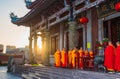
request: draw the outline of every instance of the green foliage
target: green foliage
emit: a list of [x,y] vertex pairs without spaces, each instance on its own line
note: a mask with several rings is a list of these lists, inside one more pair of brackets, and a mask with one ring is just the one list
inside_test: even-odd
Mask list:
[[7,66],[7,63],[2,63],[4,64],[0,64],[0,66]]
[[96,44],[100,44],[101,43],[97,40],[96,39]]
[[103,47],[107,45],[109,40],[108,38],[104,38],[101,42],[97,40],[96,41],[96,47]]
[[102,41],[104,44],[104,42],[108,42],[110,40],[108,38],[104,38]]
[[41,66],[38,64],[32,64],[32,66]]

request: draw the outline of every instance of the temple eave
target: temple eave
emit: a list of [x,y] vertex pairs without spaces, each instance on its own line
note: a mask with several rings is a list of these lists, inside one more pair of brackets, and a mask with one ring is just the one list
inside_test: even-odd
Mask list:
[[12,23],[18,26],[21,26],[30,27],[28,23],[24,22],[25,23],[16,21],[11,21]]
[[[47,6],[51,5],[55,0],[50,0],[52,1],[47,0],[49,1],[45,1],[43,4],[35,6],[36,7],[38,8],[33,9],[24,16],[14,23],[16,23],[16,24],[20,23],[24,23],[24,21],[32,20],[30,19],[32,18],[42,11],[47,7],[46,5],[49,5]],[[39,3],[38,2],[38,4],[39,4]],[[42,9],[39,9],[40,8]]]
[[39,4],[37,3],[41,1],[39,0],[37,0],[33,2],[29,5],[26,5],[27,8],[30,9],[34,8],[36,4]]

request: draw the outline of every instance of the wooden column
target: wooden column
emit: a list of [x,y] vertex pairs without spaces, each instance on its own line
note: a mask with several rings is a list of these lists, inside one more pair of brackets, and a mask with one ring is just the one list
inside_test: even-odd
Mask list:
[[42,59],[42,64],[44,61],[44,41],[45,43],[44,38],[44,33],[42,31],[42,37],[41,35],[42,41],[42,55],[41,53]]
[[37,58],[36,60],[37,56],[37,52],[38,54],[37,48],[38,50],[37,41],[37,33],[35,31],[34,36],[34,63],[37,63]]
[[92,15],[91,19],[92,23],[91,21],[92,25],[92,50],[96,53],[97,52],[96,45],[96,40],[98,40],[98,33],[100,29],[99,27],[98,29],[98,19],[97,10],[94,6],[91,11],[91,17]]
[[60,50],[62,50],[63,46],[63,35],[64,37],[63,33],[64,29],[63,30],[64,23],[60,23]]
[[44,59],[43,60],[43,64],[48,66],[49,64],[50,66],[50,34],[48,29],[46,29],[44,33],[45,35],[44,40],[43,38],[44,43],[44,47],[43,51],[44,49],[43,55]]
[[111,39],[111,21],[109,19],[108,24],[108,37],[110,41]]
[[85,32],[85,49],[87,49],[87,24],[84,24]]
[[34,63],[34,59],[32,49],[32,39],[33,41],[32,36],[32,28],[30,26],[30,31],[29,44],[29,60],[31,64]]

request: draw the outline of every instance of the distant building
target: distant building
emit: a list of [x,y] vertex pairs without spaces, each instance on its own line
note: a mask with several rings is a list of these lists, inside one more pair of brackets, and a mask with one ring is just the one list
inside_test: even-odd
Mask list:
[[28,51],[29,50],[28,46],[26,46],[22,48],[16,48],[16,46],[6,46],[6,53],[9,54],[22,55],[24,56],[24,59],[27,64],[29,56]]
[[7,47],[6,45],[6,53],[10,54],[11,53],[15,53],[16,46],[12,46],[8,45]]
[[3,53],[4,47],[4,45],[0,44],[0,54]]

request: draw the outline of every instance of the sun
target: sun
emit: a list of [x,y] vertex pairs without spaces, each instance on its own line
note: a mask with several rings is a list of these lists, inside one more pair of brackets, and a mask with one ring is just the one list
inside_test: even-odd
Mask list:
[[37,45],[38,43],[38,48],[42,49],[40,48],[42,48],[42,44],[41,37],[38,37],[38,41]]

